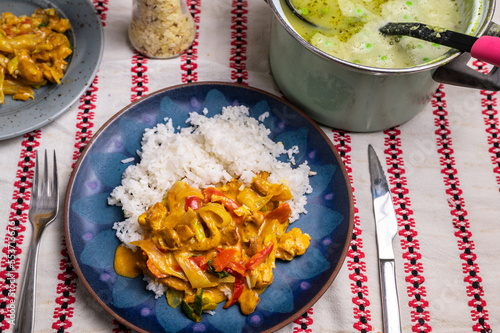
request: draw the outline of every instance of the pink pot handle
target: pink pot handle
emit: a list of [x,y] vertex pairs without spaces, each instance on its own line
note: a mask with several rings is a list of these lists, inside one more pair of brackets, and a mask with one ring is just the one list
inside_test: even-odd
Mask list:
[[[477,39],[470,53],[466,52],[463,53],[453,60],[446,64],[437,68],[433,74],[433,79],[438,82],[465,87],[493,91],[500,91],[500,25],[491,22],[485,34]],[[475,70],[467,65],[472,56],[495,66],[486,74]]]
[[483,61],[496,66],[500,66],[500,38],[493,36],[482,36],[475,42],[471,50],[471,55],[476,58]]

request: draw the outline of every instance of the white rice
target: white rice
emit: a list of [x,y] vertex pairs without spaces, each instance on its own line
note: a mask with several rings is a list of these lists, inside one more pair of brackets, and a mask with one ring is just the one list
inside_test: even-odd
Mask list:
[[[138,152],[141,160],[138,164],[129,166],[124,172],[121,185],[113,190],[108,200],[109,204],[122,207],[126,220],[114,223],[117,236],[123,243],[128,244],[132,241],[142,239],[142,232],[137,221],[138,217],[153,204],[160,201],[175,182],[181,180],[190,185],[201,189],[227,182],[238,177],[244,184],[249,185],[256,174],[262,171],[270,172],[269,181],[273,183],[283,183],[290,188],[293,198],[288,202],[292,210],[291,222],[296,221],[301,213],[307,213],[305,207],[307,200],[305,194],[313,192],[309,182],[310,169],[306,162],[300,165],[294,165],[293,155],[298,152],[298,147],[294,146],[286,150],[282,143],[276,143],[269,138],[270,131],[261,123],[268,114],[264,114],[257,120],[249,116],[249,108],[242,106],[229,106],[223,108],[221,113],[209,118],[204,115],[192,112],[186,122],[192,126],[176,131],[173,127],[171,119],[145,131],[142,141],[142,151]],[[289,158],[288,164],[276,159],[283,154]]]

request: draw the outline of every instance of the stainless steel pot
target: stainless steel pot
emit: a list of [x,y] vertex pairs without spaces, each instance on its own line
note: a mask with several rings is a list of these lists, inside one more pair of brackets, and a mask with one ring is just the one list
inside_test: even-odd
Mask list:
[[[433,96],[440,82],[467,87],[491,90],[500,90],[500,73],[496,67],[487,75],[478,72],[466,65],[471,54],[451,50],[434,62],[410,68],[392,69],[375,68],[356,64],[331,56],[312,46],[293,29],[285,14],[286,7],[283,0],[267,0],[274,13],[271,29],[270,60],[271,69],[275,80],[285,97],[319,123],[339,129],[357,132],[369,132],[383,130],[404,123],[412,118],[423,109]],[[492,22],[495,0],[460,0],[460,7],[464,24],[463,32],[474,36],[487,35],[500,36],[500,26]]]

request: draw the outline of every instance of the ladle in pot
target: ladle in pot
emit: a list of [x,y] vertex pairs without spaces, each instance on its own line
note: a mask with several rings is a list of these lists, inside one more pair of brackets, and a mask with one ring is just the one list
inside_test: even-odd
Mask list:
[[294,6],[291,2],[291,0],[285,0],[285,1],[287,5],[294,15],[303,21],[313,26],[318,27],[319,27],[318,25],[305,18]]
[[[378,30],[386,35],[404,35],[447,46],[463,52],[469,52],[472,56],[495,66],[500,66],[500,37],[488,36],[476,37],[468,35],[421,23],[388,23]],[[296,9],[290,0],[285,0],[287,5],[294,15],[303,21],[313,26],[321,28],[322,27],[304,17],[300,11]]]
[[500,66],[500,37],[486,36],[476,37],[420,23],[388,23],[378,30],[387,35],[403,35],[412,37],[435,43],[453,48],[463,52],[469,52],[472,56],[495,66]]

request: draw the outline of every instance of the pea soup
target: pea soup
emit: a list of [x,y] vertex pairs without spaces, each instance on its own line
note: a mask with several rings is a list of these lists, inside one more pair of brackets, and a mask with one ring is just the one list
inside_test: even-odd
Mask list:
[[295,30],[312,45],[321,50],[336,57],[354,63],[373,67],[386,68],[406,68],[429,62],[439,57],[448,51],[448,47],[405,36],[386,36],[379,32],[379,28],[389,22],[418,22],[441,27],[449,30],[460,31],[461,27],[461,17],[457,0],[291,0],[294,6],[305,18],[319,26],[315,27],[299,19],[290,11],[283,0],[282,5],[288,19]]

